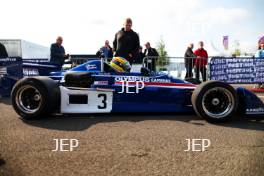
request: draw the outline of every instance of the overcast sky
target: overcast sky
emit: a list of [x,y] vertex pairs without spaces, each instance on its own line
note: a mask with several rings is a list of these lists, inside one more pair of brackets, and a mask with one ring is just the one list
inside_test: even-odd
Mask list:
[[133,30],[139,33],[141,45],[148,41],[155,47],[157,42],[162,38],[165,41],[166,47],[170,56],[182,56],[188,43],[194,42],[196,48],[198,40],[205,40],[205,47],[211,55],[217,54],[217,51],[223,51],[222,38],[225,35],[229,35],[231,45],[238,39],[242,50],[251,52],[256,49],[257,41],[264,33],[263,12],[263,0],[197,0],[133,0],[129,1],[123,0],[94,0],[90,1],[86,0],[0,0],[1,8],[0,12],[1,18],[0,35],[0,39],[22,39],[43,45],[49,47],[55,40],[58,35],[62,36],[65,39],[63,44],[67,53],[74,54],[93,54],[104,44],[104,40],[107,39],[112,43],[115,33],[120,30],[126,17],[131,17],[133,21]]

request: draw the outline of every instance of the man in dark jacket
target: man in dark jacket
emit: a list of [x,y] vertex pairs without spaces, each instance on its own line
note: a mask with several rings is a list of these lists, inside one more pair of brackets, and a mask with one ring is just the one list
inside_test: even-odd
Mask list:
[[150,43],[148,41],[145,45],[146,49],[145,48],[144,53],[145,57],[147,57],[145,61],[146,67],[152,71],[156,71],[156,62],[158,58],[159,55],[156,49],[151,47]]
[[140,43],[138,34],[131,29],[132,25],[132,20],[129,18],[127,18],[124,23],[124,27],[119,31],[115,34],[115,38],[113,42],[113,46],[114,56],[119,57],[117,56],[122,57],[126,59],[132,64],[132,62],[135,58],[137,55],[139,49]]
[[5,46],[1,43],[0,44],[0,58],[7,58],[8,56]]
[[134,58],[136,58],[133,63],[138,64],[142,64],[143,60],[145,56],[143,52],[142,51],[142,50],[143,49],[141,45],[139,48],[139,51],[136,57]]
[[50,63],[57,65],[61,67],[62,67],[63,63],[64,65],[64,60],[68,58],[69,58],[69,54],[65,54],[65,50],[63,46],[62,47],[63,38],[59,36],[56,40],[56,43],[54,43],[51,45],[50,52]]
[[105,45],[102,47],[100,49],[96,54],[98,57],[102,57],[107,59],[108,58],[112,58],[113,56],[113,52],[111,46],[110,47],[109,42],[107,39],[105,42]]
[[196,57],[192,50],[194,45],[192,44],[194,43],[190,43],[186,51],[184,56],[185,62],[186,74],[185,79],[188,78],[192,78],[193,76],[193,72],[194,62]]

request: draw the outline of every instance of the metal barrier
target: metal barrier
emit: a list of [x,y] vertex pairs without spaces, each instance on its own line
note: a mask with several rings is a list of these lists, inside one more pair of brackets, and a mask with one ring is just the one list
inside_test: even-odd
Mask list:
[[[202,81],[208,80],[209,76],[208,63],[207,65],[209,59],[201,58],[200,57],[198,62],[195,62],[196,57],[148,57],[150,56],[143,58],[143,67],[147,68],[151,71],[165,71],[176,77],[183,79],[186,79],[195,78],[201,81],[204,80]],[[206,62],[206,66],[204,66],[203,60],[207,61]]]
[[195,58],[173,57],[168,57],[164,58],[156,57],[145,57],[143,60],[143,66],[148,68],[152,71],[166,71],[172,75],[179,78],[184,79],[195,78],[201,81],[210,80],[216,80],[225,82],[233,84],[260,84],[264,83],[264,59],[257,58],[251,57],[209,57],[206,62],[205,58]]

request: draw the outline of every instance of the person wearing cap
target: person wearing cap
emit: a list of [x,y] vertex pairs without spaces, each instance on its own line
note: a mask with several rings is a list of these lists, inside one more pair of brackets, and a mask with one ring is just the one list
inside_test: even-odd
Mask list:
[[146,58],[146,60],[144,61],[147,68],[151,70],[152,71],[156,71],[156,62],[158,58],[159,55],[156,49],[151,47],[150,42],[147,42],[145,45],[146,49],[144,50],[144,54]]
[[115,34],[115,37],[113,42],[113,46],[114,56],[117,57],[122,57],[129,61],[131,65],[136,56],[137,56],[140,44],[139,37],[137,33],[132,30],[132,21],[130,18],[126,18],[124,22],[124,27],[119,31]]
[[69,58],[69,54],[65,54],[65,50],[63,46],[62,45],[63,39],[60,35],[58,38],[57,36],[56,43],[51,44],[50,51],[50,63],[54,64],[60,67],[61,68],[64,63],[64,60],[68,58]]

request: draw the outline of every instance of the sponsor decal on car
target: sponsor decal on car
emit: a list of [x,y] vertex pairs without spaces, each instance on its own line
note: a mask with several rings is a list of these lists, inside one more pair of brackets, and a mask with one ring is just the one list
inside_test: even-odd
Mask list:
[[246,109],[246,113],[249,114],[253,114],[260,113],[264,112],[264,108],[262,107],[258,107],[260,108],[250,108]]
[[108,81],[94,81],[94,85],[108,85]]
[[85,67],[88,69],[86,70],[97,69],[97,66],[94,64],[87,64]]
[[23,68],[23,75],[26,76],[39,76],[39,72],[38,69],[32,68]]
[[[124,86],[125,85],[137,85],[138,83],[139,82],[145,86],[143,87],[155,87],[172,88],[183,88],[192,89],[196,88],[196,86],[188,83],[173,83],[169,80],[171,79],[154,78],[135,76],[118,76],[120,77],[115,77],[115,84],[118,85]],[[128,82],[128,84],[125,84],[125,82]]]
[[17,58],[0,58],[0,62],[12,62],[17,61]]
[[136,81],[151,82],[167,82],[167,83],[171,82],[170,79],[156,78],[147,77],[137,76],[117,76],[119,77],[115,77],[115,81],[118,82],[123,81],[138,82]]

